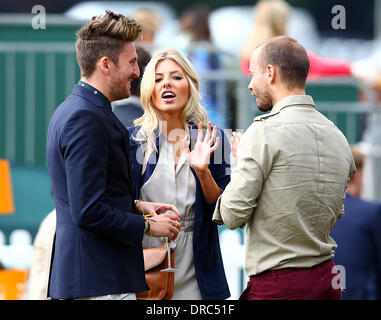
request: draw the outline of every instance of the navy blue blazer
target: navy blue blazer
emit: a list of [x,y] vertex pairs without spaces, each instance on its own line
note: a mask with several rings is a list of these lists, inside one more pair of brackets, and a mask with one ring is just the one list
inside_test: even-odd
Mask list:
[[49,279],[48,296],[55,298],[70,298],[145,291],[148,289],[145,281],[142,242],[145,224],[143,218],[136,213],[134,204],[135,190],[130,162],[129,143],[129,135],[126,129],[111,111],[111,104],[103,95],[77,84],[71,93],[53,114],[49,125],[47,139],[47,157],[57,215],[57,224]]
[[332,238],[337,242],[338,246],[335,253],[334,260],[337,265],[342,265],[345,269],[345,288],[341,297],[345,300],[366,300],[381,299],[381,234],[380,230],[381,226],[381,203],[366,201],[355,197],[347,193],[344,203],[345,215],[335,223],[331,233]]
[[[221,300],[229,297],[230,293],[225,274],[220,247],[217,225],[212,221],[212,217],[215,207],[215,202],[210,204],[205,199],[200,182],[195,171],[191,169],[196,181],[196,194],[193,241],[193,248],[195,269],[198,285],[203,299],[214,300]],[[223,192],[230,179],[230,145],[228,139],[224,139],[224,133],[220,129],[217,135],[221,139],[220,144],[216,151],[212,154],[210,161],[209,168],[214,179]],[[130,135],[130,147],[133,171],[136,183],[136,198],[140,199],[140,189],[154,171],[160,153],[151,154],[156,160],[149,159],[145,174],[141,175],[143,154],[140,143],[133,139],[140,127],[129,127]],[[191,150],[195,143],[197,138],[197,129],[195,126],[191,136]],[[160,138],[156,138],[156,145],[159,152]]]

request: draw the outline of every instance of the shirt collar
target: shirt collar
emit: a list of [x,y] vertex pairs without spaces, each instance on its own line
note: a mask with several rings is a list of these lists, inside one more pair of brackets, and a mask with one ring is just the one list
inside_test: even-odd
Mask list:
[[87,89],[93,93],[95,95],[101,98],[103,102],[107,105],[111,105],[111,104],[108,98],[100,91],[94,87],[85,82],[81,80],[78,83],[78,85]]
[[312,97],[308,95],[292,95],[284,98],[279,101],[273,107],[270,113],[271,114],[277,113],[282,109],[288,106],[295,105],[304,105],[304,106],[308,105],[314,107],[315,107],[315,105]]

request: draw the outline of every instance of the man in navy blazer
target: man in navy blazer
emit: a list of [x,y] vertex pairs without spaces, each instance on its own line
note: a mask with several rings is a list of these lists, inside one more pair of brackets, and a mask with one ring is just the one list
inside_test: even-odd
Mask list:
[[[145,280],[142,244],[143,232],[149,232],[154,236],[176,238],[180,227],[178,210],[172,206],[158,203],[145,203],[135,206],[135,186],[131,170],[128,131],[111,111],[111,102],[130,96],[130,82],[139,75],[136,52],[134,42],[141,33],[141,27],[132,19],[107,11],[103,17],[95,17],[84,25],[77,33],[76,53],[81,72],[81,80],[54,113],[49,124],[47,139],[47,157],[56,206],[57,222],[49,279],[48,295],[54,299],[91,298],[118,299],[136,299],[135,293],[148,290]],[[154,211],[159,212],[171,209],[176,214],[154,215],[154,221],[145,219],[141,216]]]
[[363,163],[366,156],[352,147],[352,151],[354,158],[357,170],[349,182],[344,205],[345,214],[342,219],[336,222],[331,233],[332,237],[337,242],[338,246],[335,252],[334,260],[340,271],[340,280],[343,288],[342,299],[347,300],[368,300],[381,299],[381,234],[380,230],[381,224],[381,204],[377,202],[368,201],[361,199],[362,187],[362,181]]

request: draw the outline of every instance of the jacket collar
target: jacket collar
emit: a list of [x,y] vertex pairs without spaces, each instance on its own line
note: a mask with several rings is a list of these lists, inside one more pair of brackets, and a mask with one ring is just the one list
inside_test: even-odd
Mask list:
[[73,89],[72,94],[76,95],[81,96],[91,101],[91,102],[99,107],[104,107],[110,110],[111,112],[111,104],[110,102],[105,95],[94,87],[82,81],[79,81],[75,86]]
[[277,113],[282,109],[288,106],[301,105],[305,106],[308,105],[314,107],[315,107],[314,101],[313,100],[311,96],[307,95],[291,95],[293,96],[288,96],[282,99],[276,104],[273,107],[270,113]]
[[253,121],[257,121],[274,115],[277,114],[283,109],[290,106],[299,106],[315,108],[315,105],[312,97],[308,95],[292,95],[284,98],[279,101],[275,104],[270,112],[259,116],[255,117]]

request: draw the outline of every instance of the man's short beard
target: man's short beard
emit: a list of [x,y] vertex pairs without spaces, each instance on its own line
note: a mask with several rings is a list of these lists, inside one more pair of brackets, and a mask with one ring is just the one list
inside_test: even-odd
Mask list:
[[125,87],[126,86],[121,85],[121,81],[118,79],[111,79],[109,93],[111,101],[121,100],[129,97],[130,95],[128,91]]
[[[260,97],[260,101],[257,105],[258,110],[262,111],[263,112],[271,111],[273,107],[273,99],[271,94],[269,90],[265,90],[261,95]],[[258,96],[257,97],[258,99]]]

